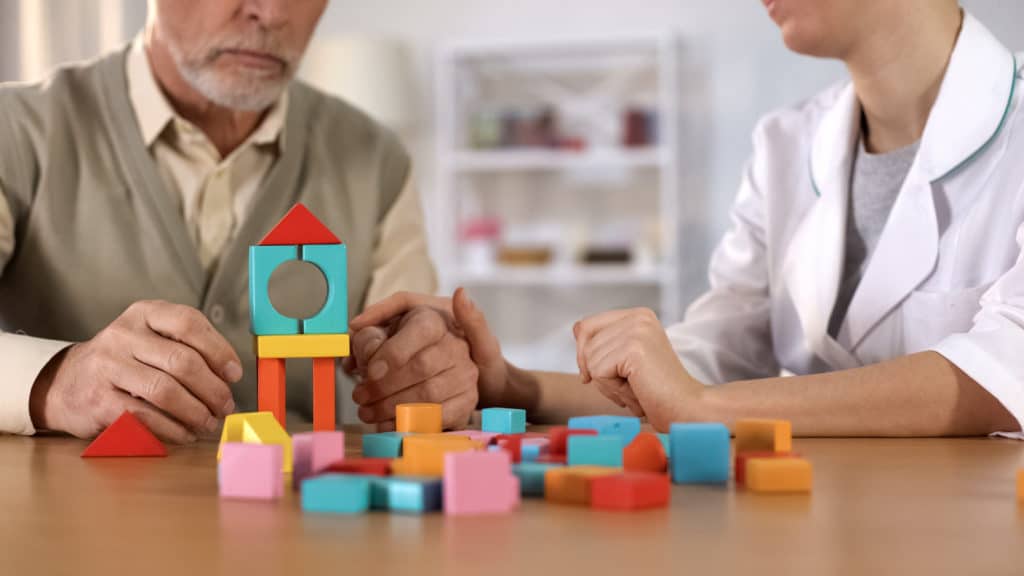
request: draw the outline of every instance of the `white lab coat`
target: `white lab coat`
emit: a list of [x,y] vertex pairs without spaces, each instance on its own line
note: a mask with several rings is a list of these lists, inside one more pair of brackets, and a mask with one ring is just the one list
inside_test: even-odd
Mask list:
[[861,110],[850,82],[831,88],[801,105],[769,114],[755,127],[753,157],[747,167],[732,213],[732,225],[714,254],[710,267],[711,290],[691,306],[684,321],[667,329],[672,344],[691,374],[709,384],[776,376],[782,369],[799,375],[852,368],[930,349],[941,353],[989,391],[1024,425],[1024,118],[1020,62],[971,15],[967,14],[915,159],[853,299],[837,339],[826,333],[842,274],[851,162],[859,138]]

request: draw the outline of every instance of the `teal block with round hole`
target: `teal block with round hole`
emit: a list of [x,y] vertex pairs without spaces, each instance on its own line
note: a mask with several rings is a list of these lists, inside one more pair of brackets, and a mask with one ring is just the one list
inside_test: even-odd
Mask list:
[[325,277],[327,285],[327,297],[323,308],[314,316],[303,321],[303,333],[308,334],[348,334],[348,295],[347,272],[347,247],[343,244],[327,244],[325,245],[305,245],[301,247],[303,261],[311,263],[318,267]]
[[299,334],[299,320],[281,315],[273,306],[270,300],[268,287],[270,278],[276,268],[286,262],[298,259],[300,249],[294,245],[255,245],[250,247],[249,258],[250,320],[252,333],[257,336],[270,335],[290,335]]

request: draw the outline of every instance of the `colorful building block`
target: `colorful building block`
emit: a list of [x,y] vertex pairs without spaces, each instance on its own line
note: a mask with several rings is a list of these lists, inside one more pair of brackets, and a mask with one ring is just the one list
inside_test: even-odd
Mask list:
[[284,477],[281,473],[283,453],[281,445],[232,443],[222,445],[222,455],[218,465],[218,484],[221,498],[230,499],[248,499],[271,500],[280,498],[284,491]]
[[393,460],[389,458],[351,458],[332,463],[326,468],[325,472],[344,474],[372,476],[386,476],[390,474]]
[[746,487],[753,492],[770,493],[795,492],[810,492],[813,484],[813,472],[811,464],[806,460],[798,458],[752,458],[746,461],[745,482]]
[[271,412],[255,412],[253,413],[240,413],[229,415],[225,421],[220,442],[221,446],[218,452],[218,460],[222,457],[223,444],[234,442],[241,442],[255,444],[274,444],[281,445],[283,450],[282,465],[282,472],[291,473],[293,469],[293,456],[291,439]]
[[367,511],[370,506],[370,493],[371,481],[365,477],[352,475],[332,474],[327,474],[304,480],[301,489],[301,506],[304,511],[311,512],[343,514],[359,514]]
[[284,359],[270,358],[258,358],[257,372],[258,384],[258,411],[263,412],[272,412],[282,427],[286,427],[286,367]]
[[345,436],[343,431],[316,431],[297,434],[292,437],[293,459],[293,486],[297,488],[305,478],[324,471],[332,464],[344,460],[345,454]]
[[335,334],[348,332],[347,247],[343,244],[333,244],[329,245],[301,245],[302,260],[318,267],[327,281],[327,296],[324,305],[316,315],[303,321],[302,328],[304,334]]
[[536,462],[540,456],[543,448],[542,445],[534,444],[524,444],[521,446],[520,457],[521,462]]
[[730,434],[728,428],[718,423],[691,423],[683,424],[677,423],[670,426],[670,466],[672,474],[672,481],[678,484],[724,483],[729,480],[730,458]]
[[565,455],[567,452],[567,443],[570,436],[582,435],[597,436],[598,432],[592,429],[570,429],[567,427],[554,427],[549,432],[549,436],[548,453],[555,455]]
[[782,458],[799,457],[795,454],[790,452],[774,452],[769,451],[765,452],[740,452],[735,455],[734,462],[734,481],[737,486],[745,485],[746,479],[746,466],[748,461],[753,458]]
[[128,411],[124,412],[94,440],[86,448],[81,454],[82,458],[101,457],[167,457],[167,449],[134,414]]
[[788,452],[792,450],[792,439],[791,422],[784,420],[752,419],[743,419],[736,422],[734,427],[736,452]]
[[596,429],[599,435],[616,435],[621,437],[623,447],[629,444],[641,430],[640,418],[628,416],[604,415],[570,417],[568,424],[569,429]]
[[442,430],[442,408],[441,404],[425,403],[409,403],[396,405],[396,431],[402,433],[429,434],[439,434]]
[[296,203],[258,244],[262,246],[288,245],[341,244],[340,240],[314,215],[302,203]]
[[538,463],[554,464],[563,465],[563,466],[567,464],[567,456],[564,454],[555,454],[547,453],[541,455],[537,457],[535,461]]
[[589,506],[591,498],[591,482],[594,478],[622,473],[620,469],[590,466],[577,466],[573,467],[558,467],[546,471],[544,493],[547,500],[554,502],[573,505]]
[[256,353],[258,358],[289,358],[293,359],[316,358],[336,358],[350,356],[350,338],[348,334],[339,334],[305,334],[256,336]]
[[501,408],[487,408],[481,411],[482,417],[482,430],[488,432],[494,432],[502,434],[520,434],[525,432],[526,424],[526,411],[521,409]]
[[637,472],[649,472],[661,474],[667,470],[667,458],[665,449],[660,439],[654,433],[640,432],[623,451],[623,466],[626,471]]
[[670,501],[671,485],[668,475],[646,472],[628,472],[623,474],[599,477],[591,479],[591,506],[598,509],[611,510],[636,510],[667,507]]
[[496,437],[500,436],[501,434],[493,432],[486,432],[479,430],[459,430],[455,431],[444,432],[446,434],[464,436],[468,437],[485,445],[492,443]]
[[512,466],[512,471],[519,478],[521,494],[524,497],[544,497],[545,479],[546,471],[560,467],[562,465],[531,462],[524,462]]
[[335,358],[313,358],[313,427],[315,431],[327,432],[336,430],[336,373]]
[[493,452],[471,451],[469,452],[452,452],[445,454],[443,487],[444,495],[444,510],[446,515],[470,515],[507,513],[516,508],[520,501],[520,488],[519,479],[512,473],[510,456],[504,451]]
[[509,453],[513,464],[521,463],[522,457],[522,445],[523,439],[522,435],[512,434],[507,435],[498,435],[495,440],[497,447]]
[[582,466],[586,465],[619,468],[623,467],[623,449],[621,437],[613,435],[605,436],[591,436],[581,435],[568,438],[568,466]]
[[299,334],[299,320],[281,315],[273,306],[270,300],[268,286],[270,278],[275,269],[285,262],[298,259],[300,249],[295,245],[281,245],[279,246],[250,246],[249,257],[250,318],[252,333],[256,335],[276,335]]
[[364,457],[375,458],[387,458],[394,459],[402,456],[402,445],[405,434],[396,432],[386,432],[388,433],[365,434],[362,437],[362,452]]
[[434,478],[389,477],[371,478],[371,507],[375,509],[386,510],[397,513],[416,514],[422,514],[440,510],[442,506],[442,481]]
[[426,477],[441,477],[444,473],[445,455],[451,452],[459,452],[472,451],[481,448],[480,444],[467,437],[441,434],[431,434],[429,435],[410,435],[403,439],[403,457],[395,460],[392,465],[392,472],[396,475]]

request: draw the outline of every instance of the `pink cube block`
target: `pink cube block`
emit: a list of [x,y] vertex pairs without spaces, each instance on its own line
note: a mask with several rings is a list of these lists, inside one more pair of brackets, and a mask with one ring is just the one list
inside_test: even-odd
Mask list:
[[224,443],[222,447],[221,459],[218,464],[218,478],[220,497],[231,499],[251,499],[272,500],[282,497],[284,489],[284,478],[281,472],[283,456],[283,449],[281,445],[238,443]]
[[344,431],[321,431],[296,434],[292,437],[293,453],[293,487],[298,489],[303,479],[322,472],[333,463],[345,460],[345,442]]
[[443,486],[444,511],[448,515],[470,515],[507,513],[515,509],[520,501],[520,492],[519,479],[511,472],[511,456],[504,450],[491,452],[479,451],[449,453],[445,455]]
[[460,430],[448,432],[446,434],[465,436],[475,441],[483,442],[485,444],[490,444],[494,438],[500,435],[499,433],[490,432],[486,432],[478,430]]

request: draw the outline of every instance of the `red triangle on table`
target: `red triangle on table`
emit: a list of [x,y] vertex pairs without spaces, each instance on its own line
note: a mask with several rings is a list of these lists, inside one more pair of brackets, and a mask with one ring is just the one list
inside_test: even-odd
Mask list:
[[163,457],[167,455],[167,449],[137,417],[129,411],[125,411],[122,415],[101,433],[82,453],[80,457],[143,457],[150,456]]
[[259,243],[259,245],[302,245],[325,244],[339,244],[343,243],[301,203],[297,203]]

